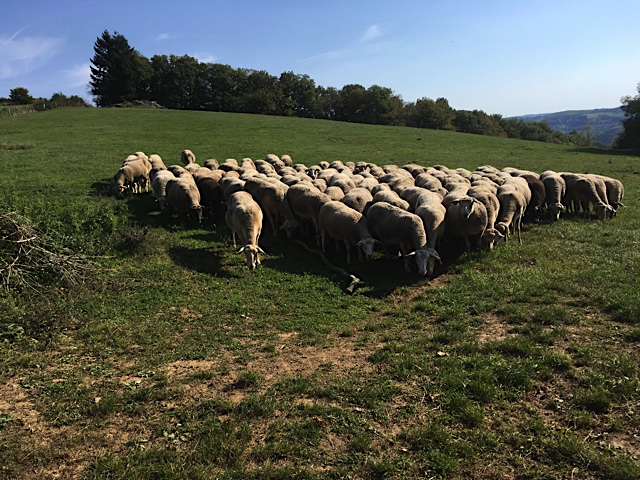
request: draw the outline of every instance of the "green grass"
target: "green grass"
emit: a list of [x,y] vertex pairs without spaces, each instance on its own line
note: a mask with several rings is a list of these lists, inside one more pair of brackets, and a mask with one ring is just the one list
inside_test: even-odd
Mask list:
[[[63,109],[0,119],[0,210],[21,212],[48,234],[53,246],[92,257],[94,266],[78,285],[53,281],[39,291],[2,290],[0,301],[0,477],[5,478],[177,478],[551,478],[640,479],[638,342],[640,338],[639,158],[622,151],[576,150],[571,147],[426,130],[247,115],[132,109]],[[263,158],[267,153],[290,154],[295,161],[311,165],[323,160],[368,161],[381,165],[411,163],[471,168],[486,164],[530,169],[603,173],[624,181],[626,206],[614,220],[603,222],[575,219],[524,227],[522,246],[515,241],[469,263],[452,248],[442,270],[432,281],[403,271],[402,264],[378,258],[369,264],[346,266],[343,254],[328,250],[329,259],[368,282],[352,296],[342,293],[341,278],[299,245],[265,234],[260,243],[267,253],[260,268],[250,273],[230,246],[224,222],[207,222],[199,229],[184,229],[155,213],[151,193],[124,200],[109,195],[108,182],[126,156],[136,150],[160,154],[167,165],[177,163],[184,148],[193,149],[200,164],[207,158]]]

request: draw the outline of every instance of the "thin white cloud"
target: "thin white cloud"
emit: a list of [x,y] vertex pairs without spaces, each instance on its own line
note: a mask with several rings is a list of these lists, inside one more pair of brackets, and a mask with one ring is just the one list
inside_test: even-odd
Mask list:
[[382,33],[380,26],[376,24],[377,25],[372,25],[366,29],[366,30],[361,36],[359,40],[360,43],[367,43],[372,41],[380,37]]
[[193,56],[201,63],[215,63],[217,59],[215,56],[210,54],[206,52],[196,52]]
[[168,33],[161,33],[156,37],[156,41],[161,41],[168,40],[172,38],[174,38],[174,36]]
[[63,42],[61,38],[51,37],[21,37],[20,34],[24,28],[9,37],[4,37],[0,36],[0,79],[12,78],[30,72],[59,52]]
[[306,61],[327,60],[331,60],[348,57],[362,53],[363,49],[365,48],[375,40],[382,36],[382,31],[379,25],[375,24],[368,27],[358,38],[354,40],[352,44],[348,45],[341,49],[333,50],[321,53],[307,58]]

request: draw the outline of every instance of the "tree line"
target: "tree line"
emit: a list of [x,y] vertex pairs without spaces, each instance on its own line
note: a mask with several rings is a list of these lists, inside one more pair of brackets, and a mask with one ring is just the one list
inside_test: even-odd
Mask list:
[[178,109],[291,116],[370,124],[407,126],[557,143],[588,145],[590,140],[581,132],[573,132],[568,135],[555,131],[545,122],[525,122],[519,119],[508,119],[498,115],[490,115],[480,110],[454,110],[445,98],[421,98],[414,102],[405,102],[389,88],[376,85],[367,88],[358,84],[345,85],[340,89],[318,85],[307,75],[288,71],[275,76],[266,71],[232,67],[224,64],[202,62],[188,55],[155,55],[149,59],[134,49],[123,35],[106,31],[95,41],[91,69],[90,91],[98,108],[139,100],[156,102],[166,108]]

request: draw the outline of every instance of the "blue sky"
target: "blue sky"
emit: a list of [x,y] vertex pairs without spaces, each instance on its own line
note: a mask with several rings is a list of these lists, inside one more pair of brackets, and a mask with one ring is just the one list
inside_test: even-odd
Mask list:
[[619,106],[621,96],[635,95],[640,78],[640,38],[637,33],[640,4],[639,0],[546,0],[352,1],[271,0],[185,1],[1,0],[2,20],[0,24],[0,97],[7,97],[12,88],[25,87],[35,97],[49,97],[56,92],[90,98],[87,87],[94,42],[106,30],[124,35],[132,47],[148,58],[158,54],[190,55],[202,61],[267,71],[276,76],[285,71],[309,75],[318,85],[337,87],[355,83],[368,87],[375,84],[390,88],[406,101],[445,97],[454,109],[479,109],[504,116]]

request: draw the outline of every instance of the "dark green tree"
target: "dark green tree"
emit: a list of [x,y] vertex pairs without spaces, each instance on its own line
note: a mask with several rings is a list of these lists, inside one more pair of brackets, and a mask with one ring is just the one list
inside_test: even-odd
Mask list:
[[445,130],[454,130],[453,122],[455,115],[454,110],[449,106],[448,101],[444,98],[439,98],[435,101],[428,98],[422,98],[417,100],[413,109],[410,122],[411,126],[422,128]]
[[106,29],[94,44],[94,56],[91,60],[90,90],[97,106],[102,107],[126,101],[130,101],[145,97],[150,70],[143,68],[146,59],[131,47],[126,38],[116,32],[112,36]]
[[247,113],[274,115],[277,111],[282,95],[278,78],[263,70],[249,70],[247,78],[247,87],[242,99],[241,111]]
[[613,144],[614,148],[623,149],[640,149],[640,83],[637,87],[638,94],[634,97],[626,96],[621,99],[622,104],[621,108],[624,112],[626,117],[622,122],[623,130],[616,138]]
[[329,120],[337,120],[337,110],[339,107],[340,95],[337,89],[333,87],[326,88],[322,86],[318,86],[316,89],[316,101],[314,114],[314,118]]
[[9,99],[16,105],[25,105],[33,103],[34,99],[30,95],[28,89],[23,87],[18,87],[10,90],[10,95]]
[[316,86],[314,81],[307,75],[299,75],[290,71],[281,73],[279,80],[280,89],[282,93],[280,104],[278,110],[278,114],[286,116],[312,117],[315,111],[316,97]]

